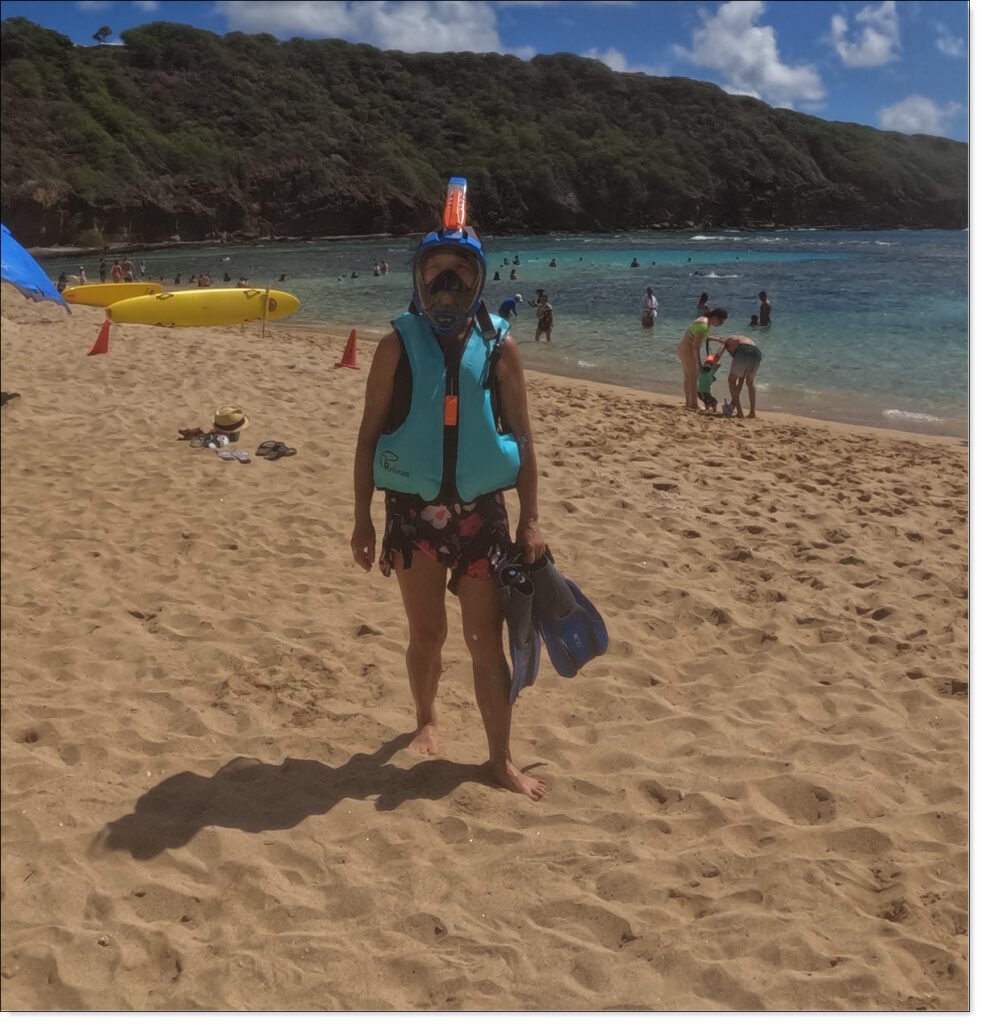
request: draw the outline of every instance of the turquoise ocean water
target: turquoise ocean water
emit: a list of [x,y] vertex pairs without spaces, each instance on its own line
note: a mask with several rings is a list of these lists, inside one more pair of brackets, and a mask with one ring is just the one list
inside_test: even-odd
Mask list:
[[[753,336],[765,354],[758,380],[758,407],[840,421],[960,436],[968,434],[968,232],[947,231],[840,232],[808,229],[755,232],[711,230],[705,232],[483,237],[490,267],[486,297],[493,312],[502,298],[517,291],[530,300],[538,286],[546,289],[556,312],[552,346],[532,341],[535,323],[532,306],[523,306],[513,328],[527,366],[570,376],[609,381],[681,396],[681,371],[674,352],[703,290],[730,314],[725,331]],[[148,278],[168,281],[206,270],[219,285],[223,272],[294,292],[303,302],[292,323],[385,324],[409,302],[411,257],[417,238],[151,250],[132,257],[147,264]],[[647,285],[654,287],[661,311],[653,332],[640,328],[640,302]],[[747,326],[764,289],[773,303],[773,327],[757,331]],[[77,270],[78,259],[45,260],[51,274]],[[372,265],[376,259],[389,261],[390,275],[373,278]],[[510,267],[502,263],[519,255],[518,282],[508,281]],[[97,280],[98,259],[84,259],[90,281]],[[719,398],[726,392],[722,377],[714,387]],[[497,268],[503,281],[489,280]]]

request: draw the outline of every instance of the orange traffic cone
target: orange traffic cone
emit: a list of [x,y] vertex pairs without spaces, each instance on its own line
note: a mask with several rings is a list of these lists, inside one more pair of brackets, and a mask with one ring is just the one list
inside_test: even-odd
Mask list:
[[96,340],[88,351],[86,355],[108,354],[110,350],[109,346],[110,320],[106,319],[103,324],[98,336]]
[[345,368],[358,369],[356,348],[357,344],[356,329],[351,329],[341,361],[336,363],[336,367]]

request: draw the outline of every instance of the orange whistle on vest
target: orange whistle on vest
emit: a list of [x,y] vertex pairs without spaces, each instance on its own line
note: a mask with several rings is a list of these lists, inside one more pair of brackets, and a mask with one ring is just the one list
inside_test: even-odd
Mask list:
[[444,426],[451,427],[458,425],[458,395],[445,395],[444,416]]

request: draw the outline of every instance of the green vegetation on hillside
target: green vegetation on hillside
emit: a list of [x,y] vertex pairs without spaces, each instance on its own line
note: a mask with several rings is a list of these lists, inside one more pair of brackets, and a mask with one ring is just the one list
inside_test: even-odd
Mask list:
[[485,231],[610,230],[650,227],[800,225],[963,227],[967,224],[967,145],[949,140],[884,132],[786,111],[688,79],[615,73],[599,62],[563,53],[529,60],[490,54],[409,54],[331,40],[279,42],[270,35],[215,34],[167,22],[122,31],[122,47],[76,47],[68,38],[16,17],[0,25],[2,88],[2,210],[5,223],[27,244],[68,243],[97,232],[108,241],[198,240],[225,234],[238,238],[416,231],[431,228],[447,177],[458,173],[470,179],[472,220]]

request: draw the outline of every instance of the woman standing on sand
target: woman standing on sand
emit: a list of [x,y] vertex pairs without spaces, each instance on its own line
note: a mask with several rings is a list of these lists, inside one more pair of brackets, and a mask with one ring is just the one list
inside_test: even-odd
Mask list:
[[724,339],[715,337],[709,334],[710,327],[720,327],[728,317],[727,310],[720,308],[708,310],[706,315],[699,317],[690,324],[677,348],[677,355],[683,367],[685,404],[687,409],[698,410],[698,377],[702,360],[702,347],[708,341],[720,342]]

